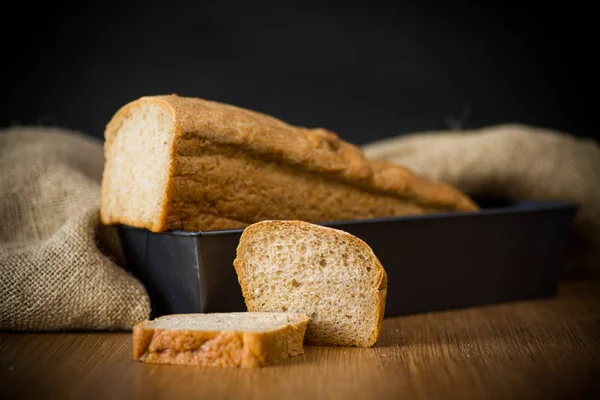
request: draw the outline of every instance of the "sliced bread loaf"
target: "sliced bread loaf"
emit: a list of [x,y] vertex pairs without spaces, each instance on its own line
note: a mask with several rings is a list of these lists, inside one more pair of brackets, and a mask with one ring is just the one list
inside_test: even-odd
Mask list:
[[226,367],[260,367],[275,363],[292,356],[303,354],[303,341],[308,319],[305,315],[286,313],[266,313],[234,312],[232,313],[186,314],[173,314],[137,324],[133,329],[133,359],[147,363]]
[[248,311],[289,312],[307,314],[310,318],[306,331],[305,344],[371,347],[377,340],[381,329],[387,291],[387,274],[370,247],[364,241],[346,232],[302,221],[263,221],[248,226],[241,236],[234,263]]
[[238,107],[197,98],[167,95],[142,97],[125,105],[115,113],[105,130],[105,162],[101,192],[100,216],[103,224],[126,224],[155,231],[179,229],[196,231],[240,228],[261,220],[292,219],[314,222],[425,214],[438,212],[478,210],[469,197],[447,184],[422,177],[396,164],[366,159],[359,148],[324,129],[310,129],[290,125],[273,117]]

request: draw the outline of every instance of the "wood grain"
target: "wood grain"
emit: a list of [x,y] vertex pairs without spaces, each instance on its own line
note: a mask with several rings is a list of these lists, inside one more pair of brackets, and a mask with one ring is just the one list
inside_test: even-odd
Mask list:
[[131,338],[129,333],[98,333],[0,334],[0,379],[6,398],[174,398],[327,399],[398,399],[560,399],[589,398],[600,393],[600,282],[564,282],[557,298],[385,319],[381,340],[371,349],[322,347],[306,347],[306,354],[264,369],[248,370],[148,365],[133,361],[131,355]]

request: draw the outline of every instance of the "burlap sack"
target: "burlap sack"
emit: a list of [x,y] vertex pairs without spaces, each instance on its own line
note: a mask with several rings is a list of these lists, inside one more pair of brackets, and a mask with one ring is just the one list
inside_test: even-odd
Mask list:
[[579,203],[580,207],[576,220],[566,266],[566,272],[576,274],[600,271],[600,145],[591,139],[579,139],[562,132],[514,124],[507,124],[478,130],[462,131],[425,132],[391,138],[364,145],[363,149],[368,157],[402,164],[420,174],[447,182],[472,196],[512,199],[567,200]]
[[58,129],[36,128],[12,128],[0,131],[0,329],[29,330],[130,329],[134,323],[149,317],[150,305],[148,296],[143,286],[106,255],[119,256],[118,242],[111,229],[98,230],[99,189],[104,160],[101,142]]

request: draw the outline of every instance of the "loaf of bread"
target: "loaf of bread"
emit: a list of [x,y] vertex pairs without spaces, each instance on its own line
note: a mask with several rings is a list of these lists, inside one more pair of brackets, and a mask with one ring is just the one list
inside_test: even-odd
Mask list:
[[250,225],[244,230],[239,243],[234,264],[248,311],[301,313],[310,316],[305,337],[306,344],[370,347],[375,344],[379,336],[384,315],[387,290],[387,275],[379,260],[365,242],[347,232],[301,221],[264,221]]
[[358,147],[346,142],[327,130],[295,127],[270,116],[237,107],[196,98],[181,97],[176,95],[145,96],[124,106],[113,116],[105,131],[105,164],[101,193],[101,219],[104,224],[125,224],[157,232],[176,229],[197,231],[240,228],[259,221],[271,219],[292,219],[315,222],[409,215],[449,211],[472,211],[478,208],[467,196],[446,184],[417,176],[407,169],[391,163],[367,160]]
[[302,314],[280,313],[261,313],[234,312],[228,313],[194,314],[176,314],[163,316],[152,321],[145,321],[138,324],[133,328],[133,358],[138,361],[156,364],[167,364],[224,367],[236,367],[249,368],[266,366],[303,353],[303,344],[308,318]]

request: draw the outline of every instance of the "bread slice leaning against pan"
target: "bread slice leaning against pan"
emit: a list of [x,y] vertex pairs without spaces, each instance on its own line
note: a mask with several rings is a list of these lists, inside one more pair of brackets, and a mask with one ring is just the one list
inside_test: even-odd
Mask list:
[[133,327],[133,358],[138,361],[154,364],[166,364],[223,367],[239,367],[246,368],[261,367],[277,363],[290,357],[303,354],[303,342],[308,318],[302,314],[282,313],[265,313],[232,312],[226,313],[191,314],[176,314],[163,316],[151,321],[144,321]]
[[478,209],[469,197],[447,184],[418,176],[404,167],[387,162],[367,160],[359,148],[343,140],[328,130],[293,126],[268,115],[234,106],[202,99],[172,95],[142,97],[125,105],[117,111],[107,125],[105,132],[105,164],[102,182],[100,214],[103,224],[125,224],[157,232],[176,229],[192,231],[240,228],[262,220],[291,219],[320,222],[458,211],[473,211]]
[[363,241],[347,232],[301,221],[263,221],[246,227],[240,239],[234,264],[248,311],[303,313],[310,317],[307,328],[305,340],[307,344],[369,347],[375,344],[380,334],[384,314],[387,289],[387,275],[382,265],[369,246]]

